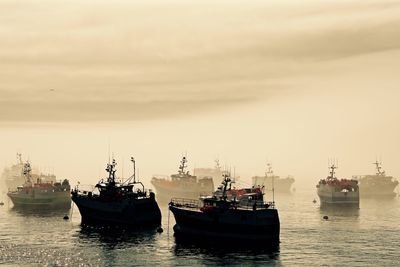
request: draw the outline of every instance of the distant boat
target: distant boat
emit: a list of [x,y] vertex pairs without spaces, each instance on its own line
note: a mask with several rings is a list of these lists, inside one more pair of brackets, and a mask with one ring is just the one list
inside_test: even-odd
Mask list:
[[280,225],[278,212],[273,201],[265,204],[261,188],[252,188],[236,190],[231,188],[231,180],[228,174],[224,174],[224,178],[221,188],[212,196],[204,197],[199,200],[193,199],[183,199],[173,198],[169,204],[169,208],[175,218],[176,223],[173,228],[176,238],[193,242],[211,242],[215,243],[222,242],[231,241],[230,245],[241,246],[239,245],[251,246],[257,244],[262,244],[265,246],[269,244],[275,244],[279,242]]
[[373,163],[376,167],[376,174],[372,175],[356,176],[352,176],[359,181],[360,193],[360,197],[373,198],[393,198],[397,195],[395,191],[399,183],[394,177],[386,175],[385,171],[382,168],[382,163],[377,161]]
[[105,180],[100,180],[95,187],[99,192],[89,191],[82,191],[76,188],[72,191],[72,199],[79,209],[82,219],[82,224],[97,225],[128,226],[128,225],[143,228],[153,228],[161,226],[161,213],[153,192],[145,190],[143,184],[136,180],[136,175],[135,160],[132,158],[134,172],[132,176],[123,182],[118,182],[115,177],[116,167],[116,163],[114,159],[107,166],[108,178]]
[[70,185],[68,180],[64,179],[62,182],[44,181],[41,176],[32,176],[31,171],[31,167],[29,161],[23,165],[22,173],[25,178],[25,183],[19,186],[18,186],[16,190],[12,190],[7,193],[8,196],[16,207],[38,207],[42,208],[69,207],[71,203],[70,196]]
[[320,199],[321,205],[335,205],[352,206],[359,207],[359,188],[357,180],[341,179],[337,179],[335,175],[335,170],[337,167],[334,163],[330,167],[330,171],[329,176],[325,179],[321,179],[317,185],[317,193]]
[[210,177],[197,178],[196,176],[190,174],[189,171],[186,171],[187,165],[187,158],[183,157],[177,173],[170,176],[170,178],[165,178],[153,177],[151,182],[155,189],[157,194],[157,200],[168,203],[172,197],[179,198],[198,198],[202,195],[211,195],[214,190],[214,186],[213,179]]
[[289,176],[285,178],[280,178],[280,176],[274,175],[271,164],[267,162],[267,171],[266,171],[264,176],[256,176],[252,177],[252,182],[253,186],[257,187],[260,186],[264,186],[268,189],[270,189],[274,188],[275,192],[282,193],[290,193],[293,191],[292,186],[295,181],[294,177]]
[[[24,164],[22,158],[22,154],[18,153],[17,154],[17,163],[5,168],[4,169],[1,176],[1,179],[5,184],[8,190],[16,190],[18,186],[22,185],[25,181],[25,175],[24,177],[23,172]],[[53,174],[44,174],[34,170],[32,170],[30,174],[32,178],[34,180],[40,177],[41,181],[44,182],[55,183],[56,181],[56,176]]]
[[215,160],[215,164],[214,168],[194,168],[193,173],[196,177],[200,179],[203,178],[212,178],[214,184],[214,181],[219,180],[222,176],[223,172],[219,163],[219,159]]

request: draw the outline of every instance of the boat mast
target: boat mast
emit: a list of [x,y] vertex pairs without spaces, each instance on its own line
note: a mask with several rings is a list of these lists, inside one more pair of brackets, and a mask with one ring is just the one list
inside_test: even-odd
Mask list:
[[222,197],[224,201],[225,200],[226,200],[227,197],[226,194],[227,187],[229,182],[231,182],[231,179],[228,177],[231,176],[227,173],[224,173],[223,176],[224,177],[223,184],[224,184]]
[[181,163],[179,167],[178,173],[181,174],[185,174],[185,171],[184,173],[186,166],[187,168],[186,162],[187,164],[187,160],[185,156],[184,155],[181,161]]
[[136,183],[136,169],[135,164],[136,166],[135,161],[135,160],[132,156],[131,158],[131,162],[133,163],[134,174],[133,172],[134,183]]
[[273,174],[272,179],[272,191],[273,199],[273,203],[275,203],[274,198],[274,178],[275,178]]
[[329,167],[330,171],[329,174],[328,179],[336,179],[335,174],[335,169],[339,168],[334,164],[333,164]]
[[265,175],[267,178],[269,174],[270,175],[273,177],[274,176],[273,173],[272,167],[271,163],[267,163],[267,170],[265,174]]
[[106,170],[109,173],[108,182],[110,185],[115,185],[115,177],[116,167],[117,163],[116,163],[115,159],[113,159],[111,164],[109,163],[108,162]]
[[21,153],[17,153],[17,158],[19,162],[19,164],[23,165],[21,164],[23,164],[22,158],[22,154]]
[[377,161],[372,164],[376,165],[377,172],[376,174],[380,176],[384,176],[385,175],[385,171],[382,171],[382,165],[381,167],[382,163],[380,162],[379,162],[376,160]]
[[31,174],[31,170],[32,170],[29,162],[26,162],[23,167],[23,175],[24,175],[26,179],[26,183],[28,183],[32,184]]

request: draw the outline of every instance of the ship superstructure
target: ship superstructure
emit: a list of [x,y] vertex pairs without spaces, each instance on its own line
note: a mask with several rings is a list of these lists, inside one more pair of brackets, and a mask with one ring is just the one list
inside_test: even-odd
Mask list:
[[183,198],[197,198],[203,195],[211,195],[214,190],[214,186],[213,179],[210,177],[197,178],[195,175],[192,175],[186,170],[187,166],[187,158],[183,157],[181,161],[179,166],[178,173],[170,176],[170,178],[163,178],[153,177],[151,182],[155,189],[157,194],[157,200],[168,203],[172,197]]
[[223,172],[218,159],[216,159],[214,168],[194,168],[193,173],[198,179],[205,178],[212,178],[213,180],[213,182],[217,180],[219,181],[220,177],[222,177]]
[[396,196],[396,189],[399,183],[395,177],[387,175],[386,174],[382,167],[382,163],[376,160],[373,164],[374,164],[376,168],[376,172],[374,175],[352,176],[359,181],[360,193],[360,197],[381,198],[392,198]]
[[294,177],[289,176],[285,178],[281,178],[280,176],[275,175],[273,171],[271,163],[267,163],[267,169],[264,176],[256,176],[252,177],[252,184],[256,187],[263,186],[270,190],[270,189],[274,188],[275,192],[284,193],[288,193],[292,192],[292,186],[295,181]]
[[[22,154],[17,152],[17,162],[9,167],[4,168],[2,173],[1,178],[5,185],[8,190],[16,190],[18,186],[22,185],[25,182],[26,178],[23,173],[24,163],[22,159]],[[33,180],[40,178],[42,182],[56,183],[56,176],[53,174],[48,174],[40,173],[38,170],[32,169],[30,173]]]

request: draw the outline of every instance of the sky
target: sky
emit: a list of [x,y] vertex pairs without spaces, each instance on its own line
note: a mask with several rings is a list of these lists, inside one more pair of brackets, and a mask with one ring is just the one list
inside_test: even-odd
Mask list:
[[140,171],[147,182],[156,173],[170,174],[176,171],[182,154],[188,154],[190,167],[212,167],[217,156],[224,165],[236,171],[245,180],[264,172],[267,160],[272,163],[277,174],[295,176],[297,184],[312,184],[327,175],[327,158],[337,158],[339,162],[338,176],[343,177],[374,172],[373,161],[381,158],[388,173],[400,176],[399,156],[400,144],[399,66],[400,62],[400,3],[393,1],[185,1],[91,1],[85,0],[59,1],[2,0],[0,6],[0,167],[14,163],[16,152],[21,152],[35,164],[60,176],[94,183],[103,175],[109,147],[121,163],[119,171],[129,172],[129,159],[132,154],[137,158]]

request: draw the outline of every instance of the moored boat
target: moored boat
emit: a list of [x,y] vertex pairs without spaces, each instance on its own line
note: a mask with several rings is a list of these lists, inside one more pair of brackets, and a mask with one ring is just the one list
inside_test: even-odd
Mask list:
[[175,218],[176,223],[173,228],[177,239],[181,239],[195,241],[214,242],[222,240],[236,242],[233,244],[240,244],[237,242],[249,241],[252,245],[262,243],[265,245],[279,243],[280,224],[278,212],[274,202],[265,203],[261,189],[235,190],[231,188],[231,180],[228,174],[224,174],[223,184],[220,193],[209,197],[204,197],[199,200],[191,199],[183,199],[173,198],[169,204],[169,208]]
[[280,193],[290,193],[295,189],[292,189],[292,186],[295,181],[294,177],[289,176],[285,178],[281,178],[280,176],[275,175],[272,169],[271,163],[267,163],[267,171],[266,171],[264,176],[256,176],[252,177],[252,182],[253,186],[257,187],[260,186],[264,186],[268,189],[270,189],[274,188],[274,191]]
[[26,162],[23,166],[22,172],[26,182],[22,185],[18,186],[16,190],[10,190],[7,194],[11,200],[15,207],[49,208],[62,207],[69,207],[71,203],[70,194],[70,186],[69,182],[66,178],[62,182],[44,181],[42,180],[41,176],[32,176],[31,171],[31,166],[29,162]]
[[[8,190],[16,190],[18,186],[20,186],[25,183],[26,179],[23,173],[24,163],[22,159],[22,154],[17,152],[17,162],[9,167],[4,168],[1,177],[2,182],[3,182]],[[31,168],[30,174],[32,179],[35,180],[39,177],[42,182],[51,183],[57,183],[55,174],[46,174],[42,173],[34,168]]]
[[214,168],[207,168],[201,167],[195,168],[193,169],[193,173],[198,179],[205,178],[212,178],[213,180],[213,184],[216,179],[220,179],[220,176],[221,178],[223,172],[219,163],[219,161],[220,160],[216,159]]
[[330,167],[330,171],[329,176],[325,179],[321,179],[316,186],[318,195],[320,200],[321,206],[328,205],[341,205],[348,206],[359,207],[359,188],[357,180],[349,179],[340,179],[336,178],[335,174],[335,170],[337,167],[334,163]]
[[183,157],[177,174],[173,174],[170,178],[165,178],[153,177],[151,182],[155,189],[157,194],[157,200],[167,203],[171,200],[171,196],[179,198],[198,198],[202,195],[211,195],[214,190],[214,186],[213,179],[210,177],[197,178],[196,176],[190,174],[189,171],[186,171],[187,165],[187,158]]
[[81,191],[78,187],[73,190],[71,198],[78,208],[82,218],[82,225],[90,225],[133,226],[143,228],[153,228],[161,226],[161,213],[153,192],[145,190],[144,185],[140,182],[136,180],[135,161],[132,157],[134,174],[126,180],[122,182],[117,181],[115,176],[116,168],[116,164],[115,160],[107,164],[108,179],[104,180],[100,180],[95,187],[98,191]]
[[374,175],[352,176],[359,181],[360,193],[360,197],[371,198],[394,198],[396,195],[396,189],[399,183],[396,178],[392,176],[386,175],[386,172],[382,168],[382,163],[377,161],[373,163],[376,167],[376,174]]

